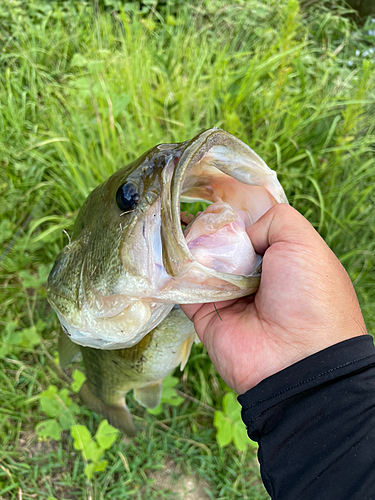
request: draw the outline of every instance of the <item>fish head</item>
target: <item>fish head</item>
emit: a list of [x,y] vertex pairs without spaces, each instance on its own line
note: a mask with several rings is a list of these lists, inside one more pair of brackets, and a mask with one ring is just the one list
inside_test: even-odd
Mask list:
[[[252,224],[275,203],[287,203],[286,196],[273,171],[244,143],[225,131],[214,128],[200,134],[190,141],[177,144],[161,144],[151,149],[134,162],[120,169],[88,196],[76,219],[71,240],[57,257],[48,279],[48,300],[57,313],[63,329],[73,341],[81,345],[103,349],[116,349],[132,347],[165,318],[176,303],[199,303],[230,299],[254,293],[259,285],[261,257],[256,255],[245,229]],[[182,228],[180,206],[181,201],[192,202],[198,200],[207,202],[209,207]]]

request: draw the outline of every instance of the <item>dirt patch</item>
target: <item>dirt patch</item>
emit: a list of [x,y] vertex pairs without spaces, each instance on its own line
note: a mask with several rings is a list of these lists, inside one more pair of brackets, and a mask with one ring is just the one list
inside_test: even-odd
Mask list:
[[[30,459],[38,455],[42,455],[47,457],[53,452],[57,452],[59,447],[59,443],[52,440],[48,442],[43,441],[39,441],[35,433],[34,429],[31,430],[21,431],[19,437],[18,444],[17,448],[21,455],[26,455]],[[24,456],[23,460],[27,459]]]
[[[54,496],[68,500],[76,499],[81,494],[79,485],[72,484],[69,486],[62,484],[65,473],[71,474],[76,457],[75,453],[71,453],[71,458],[66,461],[62,462],[58,455],[60,442],[52,440],[48,442],[44,441],[39,441],[34,430],[20,431],[17,450],[19,454],[16,461],[20,463],[29,463],[34,464],[33,460],[37,459],[38,466],[44,468],[43,473],[38,475],[34,480],[40,490],[47,496],[49,491],[53,490]],[[23,493],[21,487],[18,494],[19,498],[40,498],[39,493],[31,493],[25,490]],[[51,459],[55,460],[55,464],[60,464],[60,467],[50,467]],[[34,492],[34,481],[31,487]]]
[[153,489],[157,490],[170,491],[177,500],[209,500],[209,496],[205,493],[204,488],[210,487],[205,481],[199,481],[195,475],[184,475],[181,471],[178,465],[177,465],[172,461],[168,461],[163,468],[151,475],[151,479],[154,479]]

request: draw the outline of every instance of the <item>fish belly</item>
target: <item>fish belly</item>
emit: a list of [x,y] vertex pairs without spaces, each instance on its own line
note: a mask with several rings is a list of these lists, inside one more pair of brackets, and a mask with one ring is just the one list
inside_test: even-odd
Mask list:
[[148,408],[153,408],[160,403],[162,388],[162,380],[180,364],[182,370],[185,365],[189,355],[192,344],[196,337],[193,324],[177,305],[163,321],[136,345],[130,348],[117,350],[102,350],[80,346],[87,379],[81,390],[80,395],[83,402],[93,410],[105,416],[111,424],[121,429],[129,435],[135,435],[135,427],[131,416],[126,404],[125,396],[130,390],[134,390],[134,397],[139,403]]

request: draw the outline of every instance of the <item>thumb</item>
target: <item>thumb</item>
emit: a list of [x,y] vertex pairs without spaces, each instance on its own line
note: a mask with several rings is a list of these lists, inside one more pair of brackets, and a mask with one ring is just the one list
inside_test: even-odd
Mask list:
[[297,244],[317,244],[317,242],[323,243],[323,240],[311,225],[297,210],[286,204],[276,204],[269,210],[256,222],[251,226],[247,228],[247,232],[255,250],[259,255],[263,255],[267,249],[272,245],[279,242]]

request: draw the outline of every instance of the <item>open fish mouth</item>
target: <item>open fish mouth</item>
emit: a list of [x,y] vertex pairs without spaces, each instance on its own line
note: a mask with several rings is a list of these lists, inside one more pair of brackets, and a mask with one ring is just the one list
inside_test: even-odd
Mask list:
[[[257,290],[259,283],[261,257],[256,254],[246,231],[249,227],[276,203],[289,203],[276,175],[252,149],[234,136],[222,130],[214,128],[204,132],[188,143],[172,172],[172,167],[165,169],[161,216],[161,231],[163,246],[163,264],[168,274],[183,285],[185,290],[189,289],[189,295],[180,296],[182,291],[178,286],[180,302],[189,303],[207,301],[207,293],[212,286],[232,291],[232,297],[253,293]],[[189,216],[180,210],[181,202],[189,203],[200,201],[210,204],[205,210],[195,216]],[[199,283],[205,287],[205,295],[200,298],[187,286],[188,282]]]
[[[262,258],[256,254],[246,230],[276,203],[288,203],[277,176],[251,148],[227,132],[213,128],[184,143],[159,145],[146,153],[132,164],[118,171],[89,195],[76,221],[77,230],[72,243],[60,252],[49,278],[48,297],[65,331],[73,341],[84,346],[106,349],[129,348],[136,344],[165,318],[176,304],[213,302],[245,296],[255,292],[259,287]],[[121,211],[116,204],[118,190],[125,187],[137,203],[132,211]],[[204,201],[208,207],[193,217],[181,211],[181,203],[194,203]]]

